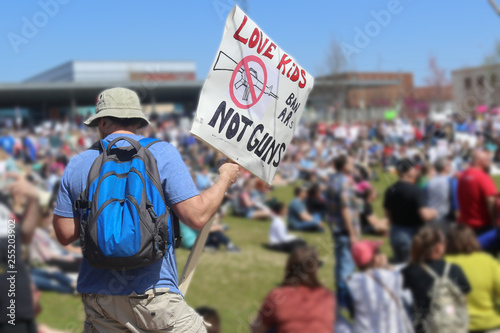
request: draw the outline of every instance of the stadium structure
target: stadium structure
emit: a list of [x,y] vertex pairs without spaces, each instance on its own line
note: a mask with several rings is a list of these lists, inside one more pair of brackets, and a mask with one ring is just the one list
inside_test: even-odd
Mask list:
[[[191,61],[70,61],[40,73],[18,83],[0,83],[0,119],[15,118],[21,117],[25,120],[35,124],[47,119],[67,119],[84,118],[95,112],[95,104],[98,93],[107,88],[119,86],[129,88],[137,92],[146,113],[155,113],[159,115],[174,115],[192,118],[204,81],[196,78],[196,64]],[[329,77],[317,78],[307,106],[309,111],[304,116],[312,119],[331,114],[332,105],[339,104],[338,110],[342,108],[344,100],[348,99],[349,91],[353,89],[366,89],[398,86],[403,81],[388,75],[386,79],[361,80],[355,77],[344,77],[336,79]]]

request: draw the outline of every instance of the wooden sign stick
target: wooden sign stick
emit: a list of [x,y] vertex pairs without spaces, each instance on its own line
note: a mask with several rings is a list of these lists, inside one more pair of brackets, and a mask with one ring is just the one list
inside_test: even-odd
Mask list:
[[194,274],[195,269],[201,255],[204,247],[211,227],[215,219],[216,213],[206,224],[198,234],[189,256],[186,262],[179,284],[179,290],[185,297],[192,278]]

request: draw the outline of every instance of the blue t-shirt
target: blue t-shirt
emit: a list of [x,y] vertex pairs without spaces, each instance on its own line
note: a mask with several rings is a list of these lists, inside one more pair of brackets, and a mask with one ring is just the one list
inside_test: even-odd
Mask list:
[[[174,248],[169,245],[165,258],[151,265],[124,271],[93,268],[84,257],[80,269],[77,287],[78,292],[115,295],[129,295],[133,292],[140,294],[152,288],[170,288],[171,292],[179,293]],[[199,194],[181,157],[175,147],[166,142],[159,142],[148,148],[156,159],[167,205],[176,204]],[[74,157],[67,166],[63,175],[54,214],[68,218],[79,217],[78,212],[73,211],[74,203],[86,186],[87,177],[93,162],[100,155],[98,150],[87,150]],[[128,134],[111,134],[104,139],[109,142],[120,136],[126,136],[138,141],[144,137]],[[116,146],[130,146],[127,141],[119,141]]]
[[23,142],[23,143],[27,150],[28,156],[31,161],[36,161],[37,150],[34,144],[31,140],[30,138],[26,137]]
[[11,135],[7,136],[0,137],[0,147],[4,149],[8,154],[12,155],[14,151],[15,140]]
[[348,208],[351,216],[351,224],[355,230],[360,231],[359,208],[355,193],[355,189],[349,178],[345,175],[341,173],[337,173],[329,177],[328,189],[325,194],[329,205],[327,219],[334,233],[346,234],[348,230],[342,212],[343,208]]
[[212,184],[212,182],[209,174],[197,173],[196,176],[196,184],[197,188],[201,191],[203,191],[209,188]]
[[288,217],[289,225],[294,226],[300,225],[303,222],[300,215],[305,211],[306,211],[306,208],[305,203],[297,198],[294,198],[291,202],[288,209]]

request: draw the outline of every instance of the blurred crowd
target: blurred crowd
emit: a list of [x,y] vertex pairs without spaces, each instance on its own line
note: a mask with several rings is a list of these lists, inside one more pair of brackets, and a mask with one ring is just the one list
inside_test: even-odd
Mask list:
[[[243,218],[270,222],[267,250],[291,253],[285,268],[283,283],[268,294],[251,327],[251,332],[331,332],[335,329],[341,332],[500,332],[500,266],[497,259],[500,241],[497,233],[500,202],[493,175],[499,173],[496,164],[500,162],[500,116],[482,114],[468,116],[454,115],[442,120],[398,118],[391,120],[333,124],[317,123],[298,126],[273,183],[273,187],[286,186],[294,193],[292,202],[281,202],[272,197],[269,186],[246,171],[228,192],[212,226],[205,247],[206,251],[245,252],[227,236],[224,220],[230,214]],[[7,220],[14,215],[20,231],[15,235],[28,247],[17,263],[32,278],[22,282],[27,290],[47,290],[74,294],[82,254],[78,243],[62,247],[56,240],[51,221],[61,177],[69,160],[99,140],[97,133],[76,123],[48,121],[36,127],[25,127],[14,122],[0,130],[0,212],[6,212]],[[187,127],[171,119],[156,119],[138,134],[168,141],[179,150],[199,190],[207,189],[215,181],[218,162],[223,156],[191,136]],[[335,260],[335,294],[318,280],[317,272],[322,263],[313,244],[307,245],[301,234],[305,232],[330,232]],[[220,332],[219,316],[214,309],[202,308],[199,312],[214,323],[208,332]],[[190,249],[195,242],[197,231],[181,224],[184,248]],[[33,318],[39,310],[37,291],[23,301],[34,310],[23,315]],[[393,255],[387,257],[381,249],[383,238],[387,238]],[[382,211],[377,211],[374,203],[382,195]],[[8,242],[3,228],[0,233],[2,247]],[[377,193],[376,184],[383,184],[384,193]],[[2,255],[2,275],[8,260]],[[41,327],[40,331],[51,332],[49,327]]]

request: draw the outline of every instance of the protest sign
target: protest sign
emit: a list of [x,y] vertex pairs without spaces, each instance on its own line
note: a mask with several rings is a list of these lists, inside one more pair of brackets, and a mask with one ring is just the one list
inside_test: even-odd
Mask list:
[[384,118],[387,120],[393,120],[397,117],[398,113],[397,110],[386,110],[384,114]]
[[224,34],[214,62],[203,87],[191,133],[216,149],[261,179],[270,184],[292,138],[306,103],[308,95],[313,86],[314,78],[309,74],[288,54],[277,46],[239,7],[235,6],[227,18]]

